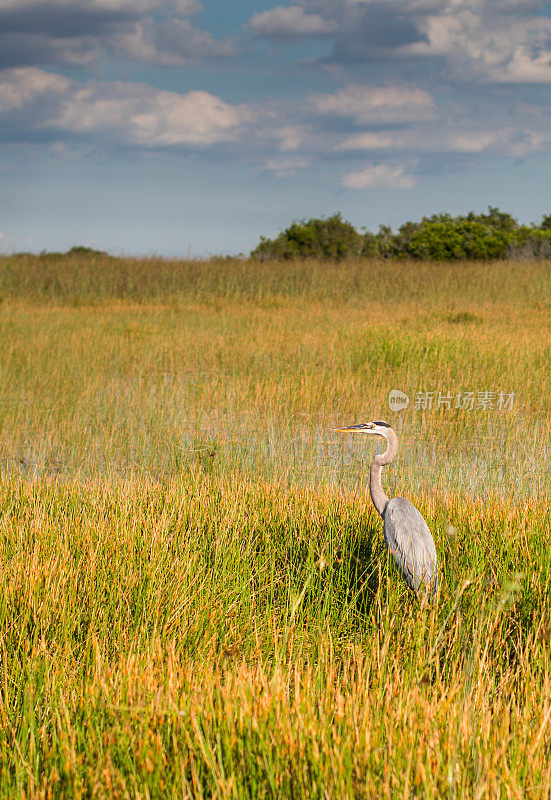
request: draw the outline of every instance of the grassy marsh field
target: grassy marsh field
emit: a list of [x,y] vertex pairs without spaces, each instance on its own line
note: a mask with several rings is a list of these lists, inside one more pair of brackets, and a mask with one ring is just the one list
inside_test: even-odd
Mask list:
[[[551,786],[551,263],[462,264],[380,262],[263,264],[252,261],[171,262],[93,257],[19,256],[0,259],[0,522],[2,541],[0,560],[0,791],[3,796],[177,798],[550,797]],[[399,430],[402,451],[383,477],[388,494],[405,495],[419,506],[433,532],[443,568],[439,603],[427,608],[407,592],[387,562],[382,533],[365,487],[373,445],[331,434],[334,424],[384,418]],[[415,409],[418,392],[466,393],[496,392],[492,409]],[[386,398],[393,388],[411,397],[407,411],[391,412]],[[513,409],[496,408],[498,392],[514,393]]]

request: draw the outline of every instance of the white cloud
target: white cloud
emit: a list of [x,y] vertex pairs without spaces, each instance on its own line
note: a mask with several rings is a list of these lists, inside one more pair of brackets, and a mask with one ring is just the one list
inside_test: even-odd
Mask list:
[[418,153],[429,152],[457,152],[472,153],[481,152],[488,149],[492,146],[506,148],[508,140],[515,134],[511,131],[471,130],[449,129],[440,124],[437,128],[416,127],[405,131],[394,131],[382,133],[367,132],[349,137],[337,146],[339,151],[388,150],[407,150]]
[[524,47],[519,47],[514,52],[509,62],[504,65],[502,71],[498,68],[491,71],[490,75],[495,82],[502,83],[551,83],[551,51],[544,52],[538,55],[528,52]]
[[375,188],[409,189],[414,187],[417,182],[414,176],[408,173],[406,165],[397,165],[382,163],[380,164],[370,164],[360,171],[350,173],[344,176],[342,180],[342,185],[347,188],[360,190]]
[[368,132],[353,136],[348,138],[337,146],[337,150],[358,150],[385,149],[392,147],[395,142],[395,136],[387,134]]
[[43,12],[52,9],[69,9],[74,12],[85,11],[130,12],[137,14],[155,10],[173,10],[178,13],[185,14],[195,13],[201,10],[202,4],[197,0],[54,0],[0,0],[0,11],[21,11],[28,8],[39,9]]
[[[546,4],[543,0],[389,0],[383,3],[372,0],[299,0],[293,4],[254,15],[249,24],[254,34],[277,39],[295,39],[331,35],[334,41],[333,60],[342,63],[384,60],[395,72],[400,72],[400,63],[409,64],[412,59],[442,58],[443,63],[435,77],[451,72],[456,79],[470,80],[474,77],[497,83],[551,83],[551,19],[543,14]],[[427,64],[425,75],[430,78],[431,67]]]
[[385,123],[417,120],[430,118],[434,112],[434,102],[431,96],[424,90],[398,87],[369,87],[358,85],[350,85],[332,94],[310,96],[310,103],[317,112],[324,114],[350,117],[359,123],[381,122]]
[[40,98],[53,94],[60,94],[68,90],[71,84],[68,79],[60,75],[54,74],[32,67],[7,69],[0,73],[0,113],[22,108]]
[[304,128],[299,125],[290,124],[277,128],[271,130],[271,136],[279,141],[279,149],[282,151],[290,151],[295,150],[305,141],[307,134]]
[[298,172],[307,168],[313,163],[313,158],[306,156],[275,156],[267,159],[262,170],[271,172],[277,177],[283,178],[292,176]]
[[175,19],[161,23],[152,19],[147,19],[127,25],[120,33],[105,41],[105,48],[120,56],[124,56],[134,61],[148,62],[163,65],[183,65],[198,62],[207,58],[228,57],[236,54],[236,48],[232,42],[215,40],[208,32],[199,30],[186,19]]
[[301,38],[312,36],[326,35],[335,32],[337,28],[333,22],[316,13],[306,13],[303,8],[296,6],[285,7],[280,5],[274,9],[254,14],[249,23],[249,27],[256,36],[260,37],[283,38]]
[[551,83],[551,20],[547,17],[523,17],[519,15],[498,13],[488,4],[478,3],[474,10],[459,7],[440,14],[429,15],[419,24],[427,39],[402,48],[402,55],[425,56],[440,56],[446,59],[456,75],[466,78],[474,74],[492,82],[501,83]]
[[183,94],[160,90],[147,85],[121,82],[81,84],[34,68],[22,68],[0,72],[0,111],[12,110],[17,98],[24,98],[17,106],[21,113],[27,113],[32,120],[31,126],[36,129],[54,129],[73,133],[102,132],[121,141],[148,147],[158,147],[184,145],[203,146],[236,139],[243,125],[252,121],[254,114],[247,105],[232,105],[209,93],[202,91],[193,91]]
[[[436,83],[441,83],[441,75],[468,82],[475,78],[494,83],[551,83],[551,19],[540,12],[546,7],[543,0],[366,0],[298,0],[253,15],[247,25],[254,35],[289,40],[331,36],[334,44],[332,59],[344,65],[351,62],[373,62],[383,59],[394,81],[410,67],[412,58],[420,62],[417,73]],[[104,52],[126,60],[167,65],[182,65],[237,55],[237,40],[217,40],[209,32],[192,25],[188,17],[203,9],[199,0],[0,0],[0,59],[13,65],[66,63],[84,65],[95,60]],[[437,71],[425,60],[442,59]],[[9,18],[9,25],[2,27],[5,13]]]
[[[551,110],[524,103],[515,110],[516,124],[499,117],[490,109],[477,126],[474,118],[470,126],[460,124],[462,119],[469,119],[463,107],[449,105],[437,115],[430,97],[411,89],[372,89],[346,88],[332,95],[317,95],[314,100],[324,112],[344,115],[354,113],[360,119],[369,118],[377,127],[385,118],[387,129],[362,130],[346,135],[324,125],[325,119],[312,120],[312,97],[302,103],[267,101],[254,105],[228,103],[213,94],[202,91],[179,93],[130,82],[77,82],[60,75],[31,67],[0,70],[0,114],[3,122],[9,120],[9,135],[24,141],[39,132],[71,150],[87,142],[104,142],[147,148],[201,148],[228,144],[254,164],[262,163],[261,169],[277,176],[288,176],[333,152],[350,154],[353,159],[363,152],[381,152],[390,160],[400,154],[407,162],[375,162],[350,170],[342,182],[347,188],[368,188],[372,186],[407,188],[415,184],[420,169],[413,169],[411,159],[442,153],[474,155],[484,152],[512,158],[547,151],[551,140]],[[349,132],[359,119],[347,125]],[[350,100],[359,98],[354,106]]]
[[206,92],[192,91],[182,95],[172,92],[156,90],[148,86],[123,83],[104,85],[93,84],[77,91],[64,106],[61,115],[51,120],[51,124],[63,129],[79,132],[94,130],[116,131],[127,141],[150,147],[184,145],[203,146],[235,139],[240,126],[251,120],[251,113],[246,106],[233,106]]
[[452,134],[447,145],[446,150],[469,153],[481,152],[488,149],[492,145],[497,143],[502,137],[495,132],[491,131],[468,131],[460,133]]
[[202,3],[197,0],[172,0],[171,5],[176,13],[186,15],[198,13],[202,10]]
[[202,4],[196,0],[16,0],[0,0],[0,64],[19,66],[33,64],[71,64],[84,65],[98,59],[102,52],[132,62],[140,61],[164,65],[184,65],[237,55],[235,41],[215,39],[208,31],[202,30],[191,23],[188,17],[201,10]]

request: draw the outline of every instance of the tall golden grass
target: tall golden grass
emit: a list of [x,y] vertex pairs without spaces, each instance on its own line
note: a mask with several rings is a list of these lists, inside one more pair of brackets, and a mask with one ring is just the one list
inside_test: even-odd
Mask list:
[[[21,256],[0,261],[0,537],[0,792],[7,797],[361,798],[366,797],[549,797],[551,793],[551,462],[550,443],[551,268],[548,263],[461,265],[378,263],[265,265],[249,261],[176,262]],[[400,430],[401,453],[384,478],[389,493],[406,495],[420,507],[434,534],[443,573],[438,603],[425,604],[409,594],[387,562],[380,526],[365,489],[371,449],[365,443],[334,438],[333,424],[385,418]],[[513,410],[414,409],[415,393],[469,391],[515,392]],[[412,399],[407,411],[390,412],[386,397],[396,387]]]

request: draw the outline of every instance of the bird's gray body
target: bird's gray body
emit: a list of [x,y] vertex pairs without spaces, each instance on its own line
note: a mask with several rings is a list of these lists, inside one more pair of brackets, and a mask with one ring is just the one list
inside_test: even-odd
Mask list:
[[420,512],[407,499],[400,497],[395,497],[387,503],[383,513],[383,528],[384,540],[396,567],[409,587],[416,592],[424,585],[430,587],[431,591],[435,592],[437,588],[437,557],[434,541],[426,522]]

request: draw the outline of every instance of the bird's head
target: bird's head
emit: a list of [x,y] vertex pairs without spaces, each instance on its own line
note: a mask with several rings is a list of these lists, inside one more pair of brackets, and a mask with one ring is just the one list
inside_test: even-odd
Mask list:
[[393,429],[387,422],[378,420],[372,422],[356,424],[352,425],[333,429],[336,432],[351,433],[375,434],[387,439],[388,431]]

